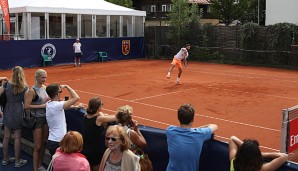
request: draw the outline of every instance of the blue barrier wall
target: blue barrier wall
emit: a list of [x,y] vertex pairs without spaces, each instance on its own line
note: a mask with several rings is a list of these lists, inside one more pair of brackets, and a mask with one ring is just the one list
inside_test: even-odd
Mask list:
[[[36,67],[42,65],[42,61],[41,52],[47,53],[47,48],[46,44],[50,43],[55,48],[56,52],[53,60],[55,65],[60,64],[73,63],[73,44],[75,41],[75,39],[50,39],[46,40],[22,40],[0,41],[0,69],[9,69],[17,65],[24,67]],[[130,37],[128,38],[84,38],[80,39],[82,46],[83,56],[81,59],[82,62],[93,62],[98,61],[98,51],[103,51],[108,52],[108,56],[109,60],[133,59],[137,58],[141,58],[145,57],[144,37]],[[129,40],[130,45],[129,52],[126,56],[122,52],[122,40]]]
[[[139,127],[141,131],[147,142],[148,146],[144,151],[148,154],[153,164],[154,171],[165,171],[169,158],[167,148],[167,143],[166,139],[165,130],[144,126],[140,125]],[[215,140],[212,138],[204,143],[200,160],[200,171],[229,171],[229,164],[228,144],[220,141]],[[84,110],[69,109],[71,110],[66,110],[67,129],[82,132],[82,123],[85,112]],[[278,171],[298,171],[298,164],[289,162],[288,162],[278,169]],[[28,140],[32,141],[32,131],[24,129],[22,136]],[[102,145],[103,149],[105,148],[104,141],[104,134],[102,134]]]

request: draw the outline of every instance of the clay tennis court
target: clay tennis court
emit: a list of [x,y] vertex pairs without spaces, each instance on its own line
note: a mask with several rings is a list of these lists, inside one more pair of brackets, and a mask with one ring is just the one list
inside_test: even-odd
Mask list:
[[[133,106],[134,110],[134,117],[140,124],[163,129],[170,125],[178,125],[177,114],[177,110],[180,105],[184,103],[190,103],[194,105],[196,109],[196,113],[194,126],[199,126],[210,123],[218,124],[219,130],[216,132],[215,139],[225,141],[233,134],[241,138],[253,138],[258,139],[264,151],[278,151],[280,148],[281,111],[285,108],[291,107],[298,104],[298,88],[297,84],[298,76],[298,71],[278,69],[255,67],[224,65],[206,63],[190,62],[189,67],[183,69],[182,80],[183,85],[175,85],[175,81],[178,73],[175,67],[169,80],[165,78],[167,72],[170,66],[171,61],[157,60],[144,60],[127,60],[98,63],[89,63],[85,64],[81,67],[73,67],[73,65],[64,65],[44,68],[48,73],[47,84],[53,83],[68,84],[77,91],[81,98],[80,102],[87,104],[89,99],[94,96],[98,96],[103,99],[104,105],[103,113],[113,114],[118,107],[127,104]],[[27,81],[30,86],[33,86],[34,73],[37,68],[25,68]],[[12,71],[1,71],[0,75],[10,77]],[[64,90],[63,97],[68,95]]]

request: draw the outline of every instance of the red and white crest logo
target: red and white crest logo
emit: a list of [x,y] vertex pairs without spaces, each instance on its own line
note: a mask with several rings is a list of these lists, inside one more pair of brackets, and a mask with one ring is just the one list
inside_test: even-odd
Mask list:
[[122,40],[122,54],[124,55],[128,55],[130,51],[130,40]]

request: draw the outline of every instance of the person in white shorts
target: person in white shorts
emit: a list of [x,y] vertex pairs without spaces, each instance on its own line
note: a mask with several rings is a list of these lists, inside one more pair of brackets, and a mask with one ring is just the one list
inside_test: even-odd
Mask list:
[[182,72],[182,66],[181,62],[183,59],[184,63],[184,66],[187,67],[187,62],[186,58],[187,59],[189,55],[188,51],[190,50],[191,46],[190,44],[186,44],[183,48],[181,48],[179,52],[175,55],[171,64],[171,66],[167,74],[166,78],[170,78],[171,73],[174,67],[177,66],[179,72],[178,75],[176,82],[177,85],[181,85],[182,83],[181,84],[180,79]]

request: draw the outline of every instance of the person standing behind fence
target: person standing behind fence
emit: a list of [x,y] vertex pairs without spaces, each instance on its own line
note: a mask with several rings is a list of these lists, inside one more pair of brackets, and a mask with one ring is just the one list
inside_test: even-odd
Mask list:
[[[80,98],[78,95],[70,86],[66,85],[61,85],[57,84],[53,83],[55,84],[51,84],[46,87],[46,91],[49,96],[51,100],[46,103],[46,118],[49,128],[49,134],[47,146],[52,157],[59,146],[59,143],[67,132],[65,113],[64,109],[67,109],[76,103]],[[62,89],[65,89],[70,93],[71,97],[69,100],[65,101],[60,101],[61,97],[60,96],[62,92]]]
[[166,171],[199,171],[199,162],[202,148],[204,141],[210,139],[212,134],[218,129],[218,126],[214,124],[210,124],[196,128],[192,128],[193,123],[194,119],[195,110],[191,104],[184,104],[178,108],[178,119],[180,123],[180,126],[169,126],[166,130],[166,134],[168,147],[169,157],[169,161]]
[[92,171],[98,171],[101,160],[104,150],[102,147],[103,142],[102,135],[100,135],[104,132],[105,126],[108,122],[113,122],[117,121],[115,115],[108,115],[101,112],[102,106],[103,108],[103,103],[99,97],[94,97],[89,100],[87,111],[87,115],[86,113],[83,120],[83,136],[84,142],[83,149],[82,153],[86,156],[88,161],[89,161],[90,165]]
[[47,93],[46,92],[46,87],[44,84],[47,78],[47,74],[45,70],[41,69],[38,69],[35,73],[35,78],[34,76],[35,84],[35,85],[25,93],[25,109],[30,111],[30,115],[36,119],[36,120],[33,131],[34,148],[33,155],[33,165],[34,171],[40,171],[45,170],[42,165],[46,147],[47,139],[48,139],[49,131],[48,125],[46,119],[46,103],[49,99],[49,97]]
[[171,66],[167,74],[166,78],[170,78],[171,74],[172,71],[175,66],[177,66],[179,73],[178,71],[178,76],[176,82],[177,85],[181,85],[182,83],[181,84],[180,79],[182,72],[182,66],[181,62],[183,59],[184,63],[185,68],[186,67],[188,66],[187,59],[189,55],[188,51],[190,50],[191,46],[190,44],[186,44],[183,48],[181,48],[179,52],[175,55],[171,64]]
[[[276,170],[286,162],[288,158],[288,155],[284,153],[272,152],[261,152],[259,148],[259,144],[257,140],[248,139],[244,140],[244,142],[235,136],[231,136],[229,140],[229,158],[231,163],[230,167],[230,171],[271,171]],[[263,158],[268,158],[272,159],[270,162],[263,164]]]
[[[27,163],[27,160],[20,159],[21,145],[22,122],[24,111],[24,97],[25,93],[28,89],[23,68],[19,66],[15,66],[12,70],[13,74],[10,80],[8,81],[4,91],[6,92],[7,102],[5,106],[3,122],[4,126],[4,130],[3,151],[3,156],[2,165],[7,165],[15,160],[15,167],[21,167]],[[14,133],[14,144],[15,158],[10,158],[8,151],[9,146],[9,142],[12,132]],[[3,91],[0,90],[1,95]]]
[[138,123],[137,121],[132,119],[133,109],[131,106],[127,105],[117,108],[116,117],[119,124],[124,127],[131,141],[131,145],[130,150],[132,150],[134,152],[139,148],[145,148],[147,147],[147,143],[145,139],[140,131],[138,127]]
[[79,67],[81,66],[80,59],[82,56],[81,46],[82,46],[80,42],[80,40],[81,39],[77,38],[75,43],[73,44],[74,56],[74,67],[79,66]]

